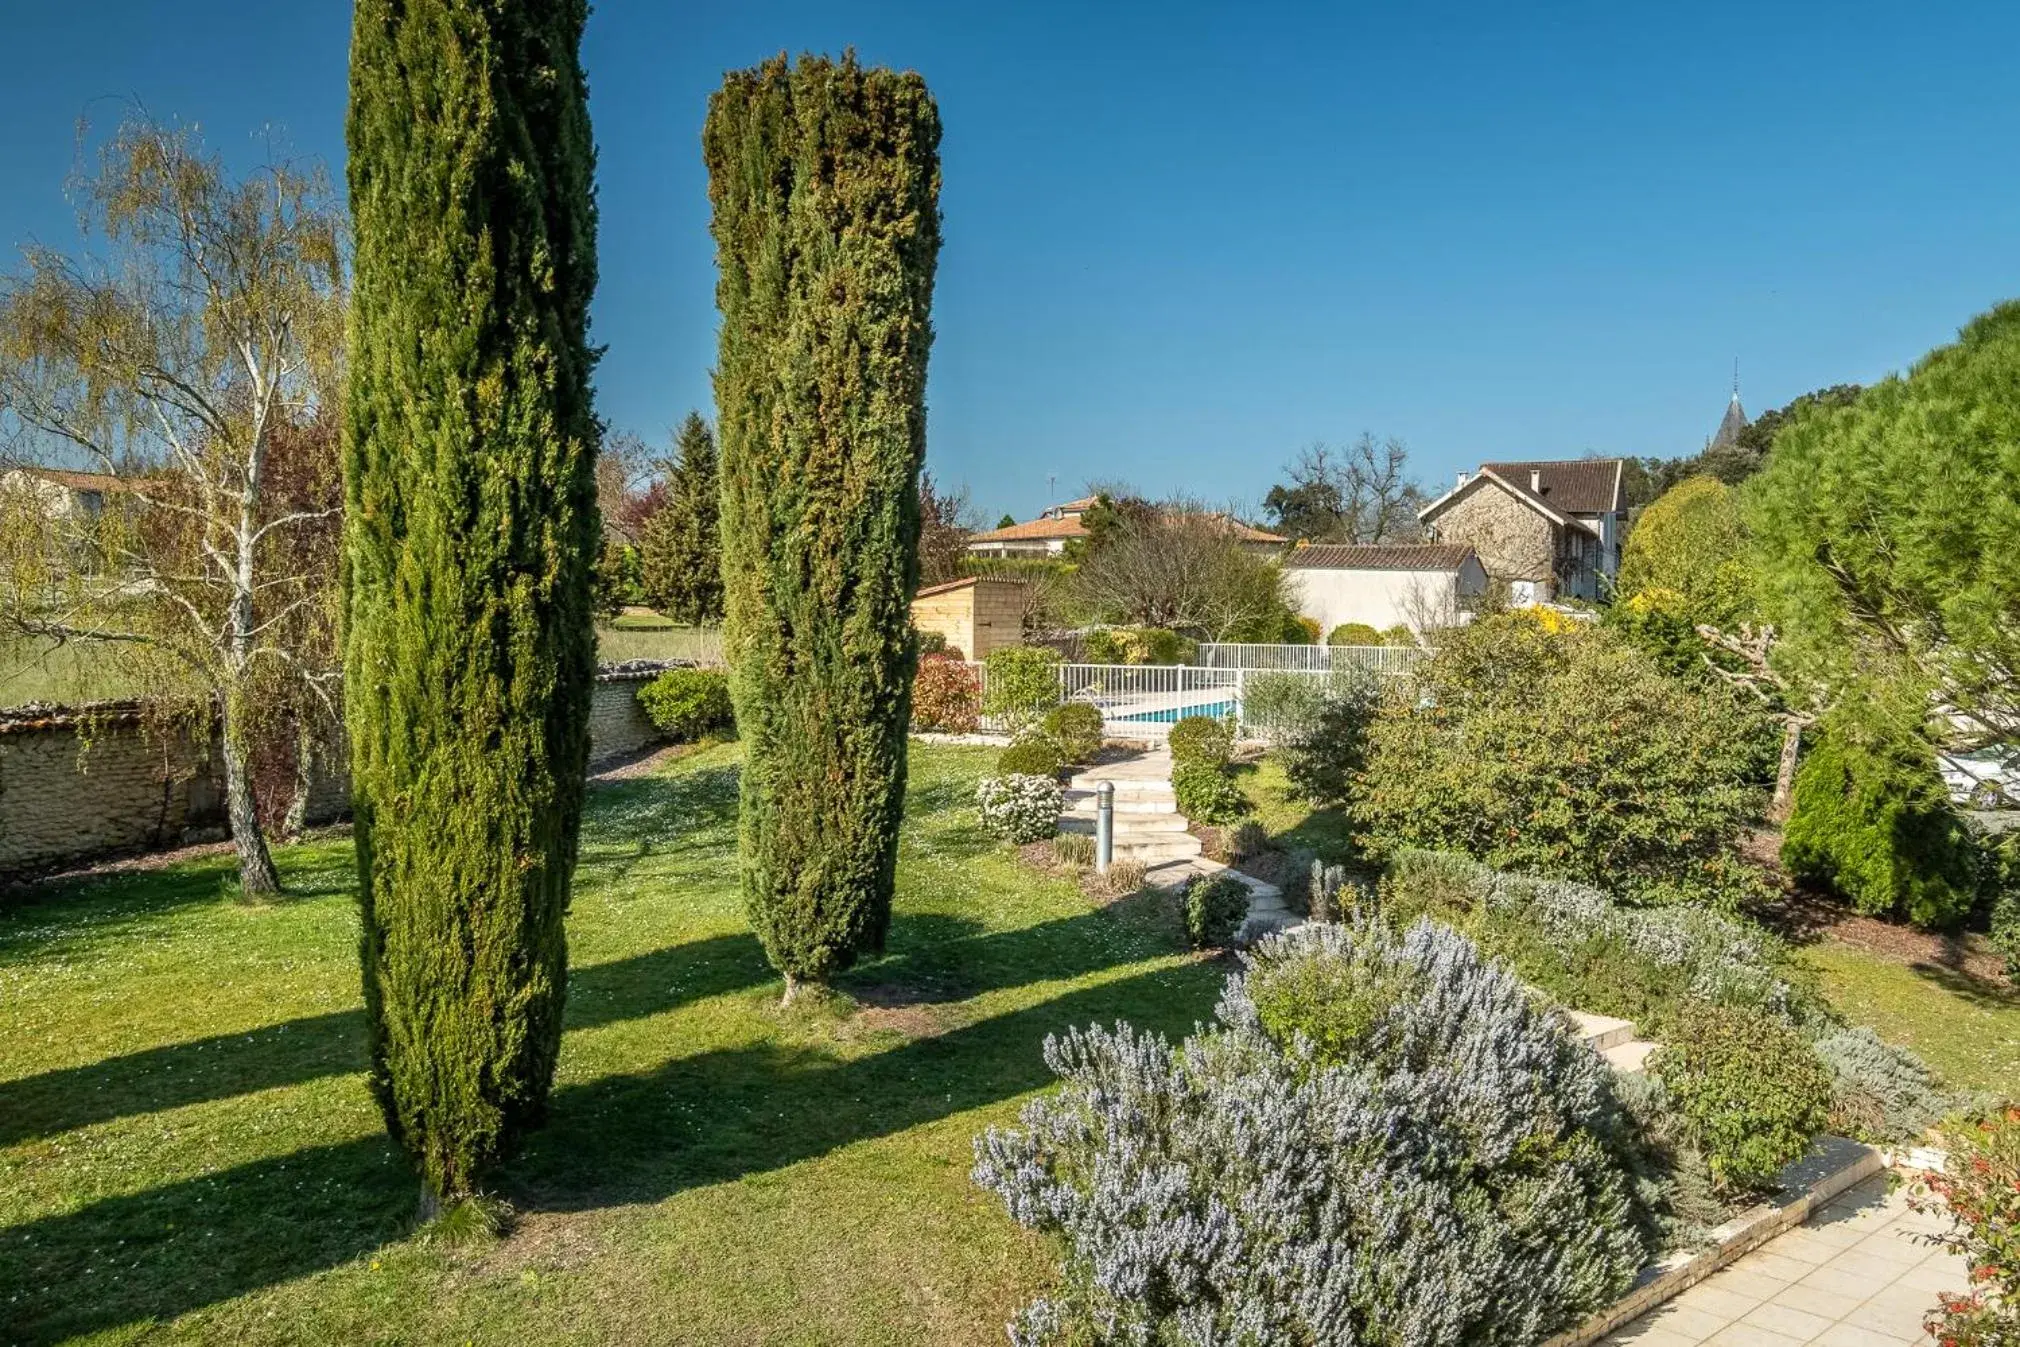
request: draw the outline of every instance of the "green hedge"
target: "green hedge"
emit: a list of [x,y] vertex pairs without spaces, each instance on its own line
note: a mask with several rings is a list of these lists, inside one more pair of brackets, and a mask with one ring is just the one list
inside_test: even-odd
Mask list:
[[1328,646],[1343,647],[1349,646],[1370,647],[1379,646],[1384,643],[1382,633],[1371,625],[1360,622],[1348,622],[1334,627],[1327,637]]
[[637,699],[639,706],[656,728],[676,741],[695,741],[729,727],[733,721],[733,708],[726,675],[714,670],[672,668],[638,690]]

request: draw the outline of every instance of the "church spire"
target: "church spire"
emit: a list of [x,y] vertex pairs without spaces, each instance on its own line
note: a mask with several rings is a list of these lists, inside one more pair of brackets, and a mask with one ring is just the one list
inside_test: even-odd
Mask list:
[[1731,399],[1715,434],[1707,447],[1711,449],[1731,448],[1736,442],[1739,435],[1749,424],[1741,403],[1739,387],[1739,362],[1735,356],[1733,371],[1733,382]]

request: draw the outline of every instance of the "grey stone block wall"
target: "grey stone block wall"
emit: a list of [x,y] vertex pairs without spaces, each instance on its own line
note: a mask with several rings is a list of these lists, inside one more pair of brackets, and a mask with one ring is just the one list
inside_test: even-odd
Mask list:
[[[209,745],[187,735],[165,736],[144,731],[138,707],[114,706],[79,711],[60,708],[26,709],[0,715],[0,882],[106,857],[181,846],[188,833],[222,828],[222,769]],[[591,763],[602,763],[639,752],[663,739],[639,709],[636,693],[659,669],[627,668],[599,676],[591,705]],[[308,822],[313,825],[337,821],[349,813],[349,781],[342,759],[318,772],[311,790]]]

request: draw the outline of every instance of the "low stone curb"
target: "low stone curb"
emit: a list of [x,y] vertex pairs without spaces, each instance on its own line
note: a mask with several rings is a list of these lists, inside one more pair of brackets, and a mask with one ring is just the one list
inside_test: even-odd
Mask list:
[[1798,1225],[1836,1196],[1881,1172],[1888,1162],[1880,1151],[1845,1138],[1827,1136],[1819,1139],[1808,1155],[1781,1171],[1779,1194],[1733,1218],[1713,1231],[1712,1244],[1694,1251],[1678,1251],[1643,1271],[1631,1293],[1577,1327],[1548,1340],[1542,1347],[1585,1347],[1673,1298],[1778,1235]]
[[1009,735],[985,733],[959,734],[915,731],[910,733],[910,738],[922,743],[973,746],[1006,747],[1013,741]]

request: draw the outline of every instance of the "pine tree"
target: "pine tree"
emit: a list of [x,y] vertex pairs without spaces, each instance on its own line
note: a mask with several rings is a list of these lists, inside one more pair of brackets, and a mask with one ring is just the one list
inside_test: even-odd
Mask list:
[[786,997],[881,947],[888,923],[904,785],[910,686],[915,660],[908,603],[915,587],[930,301],[939,241],[939,115],[918,75],[860,68],[850,53],[839,62],[809,56],[730,74],[711,102],[703,137],[719,262],[718,303],[723,316],[717,372],[727,644],[744,759],[740,868],[747,905],[769,958],[786,976]]
[[483,1174],[543,1112],[559,1047],[566,972],[563,920],[577,848],[594,656],[590,582],[598,544],[588,311],[595,282],[593,148],[578,50],[587,8],[580,0],[524,5],[483,0],[357,0],[347,135],[356,260],[346,444],[346,690],[361,888],[363,977],[375,1089],[391,1132],[416,1161],[430,1205],[473,1195]]
[[690,411],[677,433],[677,459],[667,477],[667,503],[649,518],[641,542],[642,586],[646,603],[667,617],[689,625],[714,625],[723,619],[718,456],[714,436],[700,414]]

